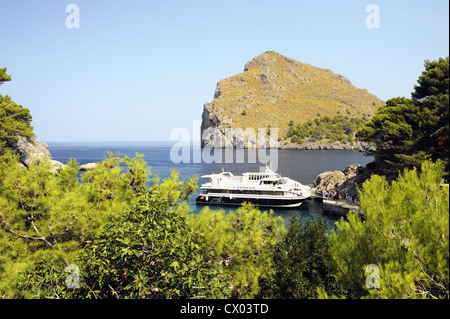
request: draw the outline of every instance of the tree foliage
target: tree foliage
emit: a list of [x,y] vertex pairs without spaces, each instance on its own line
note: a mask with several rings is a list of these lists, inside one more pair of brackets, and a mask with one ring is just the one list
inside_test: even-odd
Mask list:
[[[137,201],[133,208],[113,215],[100,234],[83,252],[79,262],[82,266],[83,283],[79,293],[84,297],[91,298],[206,298],[225,296],[228,287],[225,275],[205,260],[199,245],[195,242],[193,233],[187,222],[187,207],[183,199],[192,189],[186,188],[184,183],[178,181],[178,176],[175,171],[171,178],[161,183],[157,182],[147,190],[137,195]],[[194,188],[194,182],[190,181],[186,183]]]
[[273,266],[274,270],[271,275],[263,279],[259,297],[281,299],[313,299],[318,297],[318,289],[322,289],[333,294],[338,292],[335,278],[329,265],[331,259],[330,246],[330,241],[327,235],[327,226],[325,220],[320,218],[316,219],[312,218],[303,223],[301,214],[298,219],[293,216],[291,219],[289,228],[282,238],[275,246],[273,258]]
[[284,231],[284,221],[279,217],[273,217],[273,212],[262,212],[250,204],[245,204],[236,211],[225,214],[223,210],[214,211],[206,207],[198,214],[191,214],[190,225],[195,232],[198,240],[208,261],[230,274],[232,289],[230,295],[234,298],[252,298],[258,293],[260,279],[269,275],[271,271],[272,255],[274,246]]
[[0,95],[0,154],[4,153],[4,148],[6,147],[10,148],[14,142],[18,141],[18,136],[29,137],[34,135],[31,123],[32,118],[28,109],[13,102],[9,96],[4,96]]
[[[234,215],[221,215],[222,222],[214,224],[207,212],[190,216],[186,200],[196,190],[196,179],[180,183],[177,172],[162,182],[157,177],[149,184],[145,163],[141,158],[131,159],[110,155],[94,169],[77,178],[77,163],[72,163],[73,174],[63,168],[57,175],[52,175],[42,162],[27,169],[17,167],[12,178],[6,178],[4,188],[15,189],[9,180],[16,180],[15,174],[37,174],[36,169],[42,176],[32,176],[36,183],[45,183],[44,194],[30,193],[30,198],[42,198],[42,207],[30,199],[27,203],[35,208],[35,227],[20,226],[28,221],[22,209],[10,208],[2,210],[3,229],[2,239],[11,246],[21,244],[23,267],[12,275],[6,272],[0,273],[2,281],[9,284],[3,287],[7,296],[31,298],[195,298],[250,297],[258,291],[257,281],[270,267],[270,248],[282,228],[282,220],[273,218],[250,206],[243,207]],[[79,267],[80,285],[77,289],[68,289],[65,282],[69,274],[65,270],[70,263]],[[213,246],[212,238],[205,238],[202,231],[206,224],[214,229],[213,233],[223,233],[222,245]],[[18,259],[11,255],[4,258],[5,271],[14,268]],[[55,203],[57,196],[62,203],[73,203],[70,207],[63,206],[47,207],[47,203]],[[233,256],[229,263],[220,263],[224,255]],[[49,227],[63,232],[46,231]],[[1,170],[7,177],[12,173]],[[20,202],[19,197],[9,202]]]
[[[274,218],[271,212],[262,212],[250,205],[245,205],[234,212],[215,211],[206,207],[199,213],[190,213],[186,201],[196,189],[197,180],[179,181],[178,173],[174,171],[169,179],[149,181],[149,170],[141,155],[132,159],[110,154],[94,170],[80,174],[75,160],[56,173],[51,173],[49,164],[43,161],[26,168],[18,166],[15,155],[6,154],[0,160],[0,292],[3,297],[40,298],[313,298],[321,297],[373,298],[448,298],[449,259],[448,230],[448,187],[441,184],[443,164],[423,163],[420,173],[415,169],[408,171],[390,185],[383,177],[375,175],[364,185],[359,197],[364,219],[353,212],[339,222],[329,238],[322,220],[292,220],[287,233],[281,218]],[[365,267],[373,263],[380,268],[380,289],[367,289]],[[79,286],[74,288],[67,286],[74,264],[78,269]]]
[[[73,160],[68,163],[65,168],[53,174],[49,161],[39,161],[24,169],[18,162],[17,157],[8,153],[0,158],[0,246],[3,251],[0,261],[0,294],[10,296],[15,293],[11,288],[19,272],[48,259],[61,260],[67,263],[73,262],[83,247],[97,235],[104,225],[109,215],[115,212],[124,210],[135,202],[133,187],[145,185],[146,179],[136,180],[136,170],[147,177],[146,164],[141,155],[133,159],[110,154],[92,172],[86,172],[80,180],[77,161]],[[129,169],[134,168],[135,172]]]
[[[31,123],[32,118],[29,110],[21,105],[16,104],[8,95],[4,96],[0,94],[0,155],[4,153],[6,148],[10,149],[13,143],[18,140],[18,136],[29,137],[34,135]],[[0,85],[6,81],[11,81],[11,76],[6,73],[7,68],[0,68]]]
[[[331,241],[331,251],[335,265],[335,276],[347,291],[347,297],[354,298],[366,297],[373,298],[449,298],[449,188],[442,185],[443,164],[439,163],[435,164],[428,161],[422,164],[420,175],[416,169],[407,170],[395,181],[391,185],[381,176],[376,175],[364,183],[360,198],[361,207],[364,212],[364,221],[357,213],[351,213],[337,224],[337,230],[332,232]],[[367,278],[366,267],[371,264],[379,266],[379,288],[368,289],[365,283]]]
[[290,120],[288,131],[286,137],[291,139],[291,142],[300,144],[306,142],[310,142],[323,141],[332,143],[338,141],[344,143],[353,143],[355,134],[363,125],[367,120],[360,118],[350,118],[347,116],[337,115],[332,118],[325,116],[317,118],[314,121],[310,120],[305,123],[295,126],[294,122]]
[[434,161],[441,160],[446,164],[446,169],[448,173],[449,163],[448,153],[449,121],[449,57],[445,59],[441,58],[435,61],[425,61],[425,70],[419,78],[411,99],[403,98],[394,98],[387,101],[385,106],[380,107],[374,116],[356,135],[359,140],[369,142],[376,146],[375,159],[385,169],[384,173],[397,173],[406,168],[420,168],[421,163],[426,159],[430,159]]
[[8,81],[11,81],[11,76],[7,74],[7,68],[3,67],[5,68],[0,68],[0,87],[4,82]]

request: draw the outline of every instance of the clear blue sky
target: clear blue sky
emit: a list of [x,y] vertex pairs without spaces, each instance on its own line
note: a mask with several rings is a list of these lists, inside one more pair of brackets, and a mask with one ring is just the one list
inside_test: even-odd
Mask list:
[[[190,1],[46,0],[0,0],[0,67],[6,67],[13,80],[0,86],[0,94],[8,94],[18,103],[31,110],[34,130],[40,141],[136,141],[169,140],[171,131],[180,126],[192,131],[192,120],[200,120],[204,103],[212,101],[217,81],[243,71],[245,63],[265,51],[272,50],[299,61],[331,70],[346,77],[357,87],[364,88],[384,100],[398,96],[409,96],[427,58],[432,60],[449,55],[449,4],[447,0],[405,1],[342,1],[322,0],[316,1],[284,0]],[[78,5],[80,12],[80,28],[66,28],[66,6],[72,3]],[[366,28],[366,6],[372,3],[378,5],[380,12],[380,28]]]

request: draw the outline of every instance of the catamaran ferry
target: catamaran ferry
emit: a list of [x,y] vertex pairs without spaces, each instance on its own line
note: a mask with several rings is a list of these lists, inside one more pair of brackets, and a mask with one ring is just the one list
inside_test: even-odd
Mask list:
[[310,197],[310,187],[301,184],[301,183],[286,177],[283,177],[266,167],[265,172],[255,173],[243,173],[242,176],[235,176],[229,172],[225,172],[201,176],[203,178],[210,178],[209,182],[201,185],[201,192],[196,199],[196,204],[242,205],[245,201],[259,206],[272,207],[297,207]]

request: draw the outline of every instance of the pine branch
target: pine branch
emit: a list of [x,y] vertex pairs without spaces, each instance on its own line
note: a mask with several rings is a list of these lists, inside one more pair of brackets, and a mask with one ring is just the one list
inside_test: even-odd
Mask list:
[[53,244],[50,243],[44,236],[40,237],[33,236],[29,236],[18,233],[13,230],[5,225],[2,225],[2,227],[5,231],[16,235],[21,238],[28,240],[42,241],[49,245],[52,249],[53,248]]

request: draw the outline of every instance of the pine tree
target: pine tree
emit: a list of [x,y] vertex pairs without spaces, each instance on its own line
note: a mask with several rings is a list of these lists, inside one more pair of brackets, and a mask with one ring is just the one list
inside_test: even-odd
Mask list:
[[[0,248],[1,252],[0,265],[0,295],[10,297],[19,292],[14,288],[22,272],[28,271],[32,273],[40,271],[36,267],[51,260],[66,265],[73,263],[85,245],[95,237],[105,224],[111,214],[124,210],[134,203],[136,193],[147,181],[147,170],[145,161],[139,156],[133,159],[110,155],[93,170],[82,174],[80,182],[79,176],[78,163],[72,159],[63,169],[53,174],[49,161],[42,160],[34,163],[26,168],[20,166],[16,155],[9,152],[0,157]],[[35,293],[41,288],[35,287]]]
[[31,123],[32,118],[28,109],[13,102],[9,96],[4,96],[0,95],[0,154],[3,154],[5,146],[9,148],[18,140],[18,136],[31,137],[34,135]]
[[0,68],[0,87],[4,82],[9,81],[11,81],[11,76],[6,73],[7,72],[7,68]]
[[258,293],[260,280],[270,275],[271,271],[273,248],[284,231],[284,223],[281,217],[273,218],[273,212],[262,212],[250,204],[245,204],[234,212],[226,213],[222,210],[210,210],[207,206],[199,213],[190,215],[190,226],[194,231],[208,261],[231,276],[231,283],[233,287],[230,296],[234,298],[252,298]]
[[449,133],[449,57],[445,59],[441,58],[436,61],[425,61],[425,70],[419,78],[411,99],[403,98],[394,98],[387,101],[385,106],[379,108],[374,116],[363,128],[358,131],[356,136],[359,140],[371,143],[376,146],[375,161],[383,169],[382,173],[387,174],[392,173],[397,174],[405,168],[420,168],[422,162],[427,159],[435,161],[440,160],[444,161],[447,173],[449,169],[448,141]]
[[[442,184],[443,168],[442,163],[432,163],[428,161],[422,164],[420,173],[415,169],[405,171],[397,180],[389,184],[384,177],[376,175],[364,183],[362,191],[359,195],[361,208],[364,213],[364,220],[357,213],[351,213],[337,224],[337,230],[332,232],[331,241],[331,251],[334,262],[334,272],[338,281],[347,291],[346,296],[350,298],[449,298],[449,187]],[[379,288],[366,285],[369,274],[364,271],[368,265],[376,265],[379,269]]]
[[273,261],[273,266],[274,270],[272,275],[265,277],[262,281],[259,297],[281,299],[312,299],[317,298],[319,288],[331,293],[337,293],[338,289],[329,264],[331,260],[330,247],[330,243],[327,233],[327,226],[324,219],[316,219],[312,218],[303,223],[301,215],[298,220],[293,216],[291,219],[289,228],[287,232],[277,244],[274,250]]

